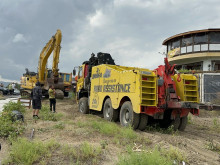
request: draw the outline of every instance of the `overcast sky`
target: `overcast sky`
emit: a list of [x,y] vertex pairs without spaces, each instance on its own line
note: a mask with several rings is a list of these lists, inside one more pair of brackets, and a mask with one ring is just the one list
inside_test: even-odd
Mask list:
[[[152,69],[163,63],[164,56],[157,52],[164,52],[165,48],[162,44],[163,40],[173,35],[187,31],[211,28],[220,28],[220,0],[0,0],[0,80],[19,80],[26,68],[37,73],[38,60],[41,50],[49,40],[51,36],[55,34],[57,29],[61,29],[62,33],[62,38],[59,67],[61,72],[72,72],[74,66],[78,66],[84,61],[89,59],[91,53],[104,52],[110,53],[118,65],[142,67]],[[51,58],[48,65],[51,66]]]

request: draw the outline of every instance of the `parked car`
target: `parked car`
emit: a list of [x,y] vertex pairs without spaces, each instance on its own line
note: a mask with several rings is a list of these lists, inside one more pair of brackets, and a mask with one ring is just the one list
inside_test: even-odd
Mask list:
[[6,95],[10,92],[9,91],[8,89],[4,87],[0,87],[0,94]]
[[13,94],[16,95],[20,95],[20,91],[18,89],[14,89],[14,90]]

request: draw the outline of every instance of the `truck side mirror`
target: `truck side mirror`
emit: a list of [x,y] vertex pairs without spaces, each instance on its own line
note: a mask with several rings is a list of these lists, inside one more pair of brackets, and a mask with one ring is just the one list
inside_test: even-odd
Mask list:
[[76,70],[74,68],[73,70],[73,76],[77,75],[76,74]]

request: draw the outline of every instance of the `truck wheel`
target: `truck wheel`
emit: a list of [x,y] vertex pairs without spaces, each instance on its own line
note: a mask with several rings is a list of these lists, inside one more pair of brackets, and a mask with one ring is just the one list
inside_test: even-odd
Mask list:
[[111,99],[109,98],[107,99],[106,100],[104,104],[103,111],[104,119],[108,120],[109,121],[116,121],[118,120],[118,116],[119,116],[118,110],[114,110],[112,107]]
[[146,128],[148,121],[148,116],[145,114],[140,114],[140,122],[138,128],[138,129],[142,131]]
[[180,118],[178,117],[174,120],[172,120],[171,125],[171,127],[172,125],[175,132],[179,127],[180,125]]
[[182,116],[180,123],[180,125],[178,129],[181,131],[184,131],[186,127],[188,120],[187,116],[183,117]]
[[79,104],[79,112],[83,113],[84,114],[88,114],[89,112],[88,98],[86,97],[82,97],[81,99],[80,97]]
[[135,129],[137,129],[139,122],[139,118],[140,118],[139,114],[136,114],[133,110],[132,105],[130,101],[125,101],[127,102],[124,102],[121,108],[120,113],[120,122],[122,126],[128,127],[129,125],[133,127]]

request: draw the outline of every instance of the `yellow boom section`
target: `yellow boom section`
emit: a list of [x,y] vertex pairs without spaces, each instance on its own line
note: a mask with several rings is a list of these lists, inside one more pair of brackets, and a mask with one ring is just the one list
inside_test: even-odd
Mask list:
[[[38,77],[40,82],[44,82],[45,78],[45,71],[47,62],[50,55],[54,49],[55,48],[53,63],[53,71],[56,70],[58,70],[59,55],[60,49],[60,45],[62,36],[61,34],[61,30],[58,29],[54,37],[53,35],[52,37],[46,45],[42,50],[40,54],[39,62],[38,67]],[[55,58],[55,62],[54,60]]]

